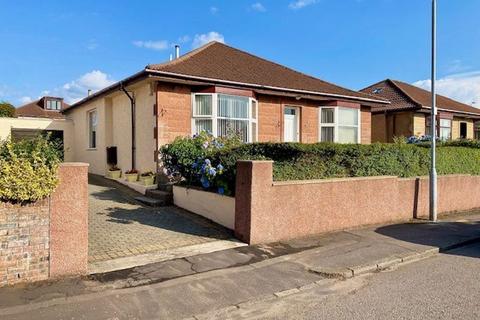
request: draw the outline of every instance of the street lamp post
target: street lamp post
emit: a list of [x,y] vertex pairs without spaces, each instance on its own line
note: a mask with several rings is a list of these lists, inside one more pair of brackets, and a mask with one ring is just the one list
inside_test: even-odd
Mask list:
[[431,82],[432,105],[431,108],[431,157],[430,182],[430,198],[429,217],[431,221],[436,222],[437,220],[437,182],[436,159],[436,141],[437,133],[436,118],[437,114],[436,101],[436,89],[435,85],[436,77],[436,6],[436,0],[432,0],[432,49]]

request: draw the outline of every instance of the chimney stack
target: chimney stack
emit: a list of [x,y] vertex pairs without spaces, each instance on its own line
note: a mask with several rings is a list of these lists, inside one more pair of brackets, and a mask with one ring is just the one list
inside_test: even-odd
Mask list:
[[175,59],[178,59],[180,55],[180,47],[179,45],[175,45]]
[[92,90],[90,89],[88,89],[87,94],[89,97],[92,93]]

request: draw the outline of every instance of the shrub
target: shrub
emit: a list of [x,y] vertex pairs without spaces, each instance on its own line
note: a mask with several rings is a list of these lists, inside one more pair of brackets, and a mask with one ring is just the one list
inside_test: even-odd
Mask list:
[[11,104],[7,102],[3,101],[0,101],[0,117],[14,117],[15,115],[15,107]]
[[[188,142],[189,149],[185,147],[186,138],[177,140],[164,150],[166,159],[171,157],[171,151],[175,149],[175,159],[182,155],[181,161],[175,161],[174,165],[179,175],[183,176],[185,183],[209,188],[221,186],[228,193],[233,194],[235,186],[236,164],[238,160],[260,160],[269,159],[274,161],[273,170],[273,176],[275,181],[320,179],[342,177],[356,177],[390,175],[404,177],[424,176],[429,174],[430,152],[428,143],[416,144],[409,144],[402,142],[394,144],[382,144],[378,143],[367,145],[320,143],[312,144],[290,143],[264,143],[242,144],[225,148],[219,148],[208,151],[197,147],[192,147],[193,141]],[[439,142],[437,164],[438,174],[480,174],[480,144],[475,141]],[[200,174],[197,168],[216,168],[220,163],[222,167],[222,175],[211,177]],[[166,162],[166,168],[171,169],[172,162]],[[204,159],[208,159],[208,165],[204,166]]]
[[226,151],[243,144],[240,139],[234,135],[223,138],[215,138],[209,133],[203,132],[192,137],[179,137],[175,139],[173,143],[163,146],[161,150],[161,156],[164,172],[171,181],[182,182],[189,185],[200,186],[207,189],[211,189],[226,194],[231,194],[231,189],[225,181],[229,176],[223,168],[223,164],[213,157],[221,150]]
[[55,145],[47,138],[40,136],[34,139],[15,142],[9,139],[3,142],[0,148],[0,200],[4,201],[24,203],[40,200],[50,195],[54,190],[58,183],[57,176],[57,167],[60,161],[60,155]]

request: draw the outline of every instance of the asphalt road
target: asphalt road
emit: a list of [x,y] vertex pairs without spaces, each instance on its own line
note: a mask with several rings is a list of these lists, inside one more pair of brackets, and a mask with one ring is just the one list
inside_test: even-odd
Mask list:
[[272,301],[255,303],[248,308],[243,308],[209,317],[213,319],[420,319],[424,320],[435,319],[480,319],[480,243],[464,247],[418,262],[402,266],[395,270],[391,270],[339,282],[328,288],[318,288]]

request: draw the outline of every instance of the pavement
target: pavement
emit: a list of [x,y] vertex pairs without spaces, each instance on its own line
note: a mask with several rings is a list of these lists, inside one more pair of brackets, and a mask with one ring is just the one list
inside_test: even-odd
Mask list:
[[122,185],[98,176],[90,175],[89,180],[89,271],[95,273],[127,268],[135,265],[149,263],[197,253],[229,248],[239,246],[238,241],[234,240],[230,231],[199,216],[174,206],[155,208],[144,206],[133,199],[139,194]]
[[419,221],[388,226],[377,226],[356,230],[345,231],[281,243],[236,248],[188,257],[112,272],[96,274],[85,278],[42,283],[27,286],[0,289],[0,319],[28,319],[33,316],[37,319],[64,318],[107,319],[154,319],[211,318],[213,312],[217,314],[245,308],[259,301],[272,301],[311,290],[328,292],[344,283],[353,283],[365,275],[409,264],[434,256],[439,252],[443,252],[480,240],[480,211],[443,217],[437,224]]

